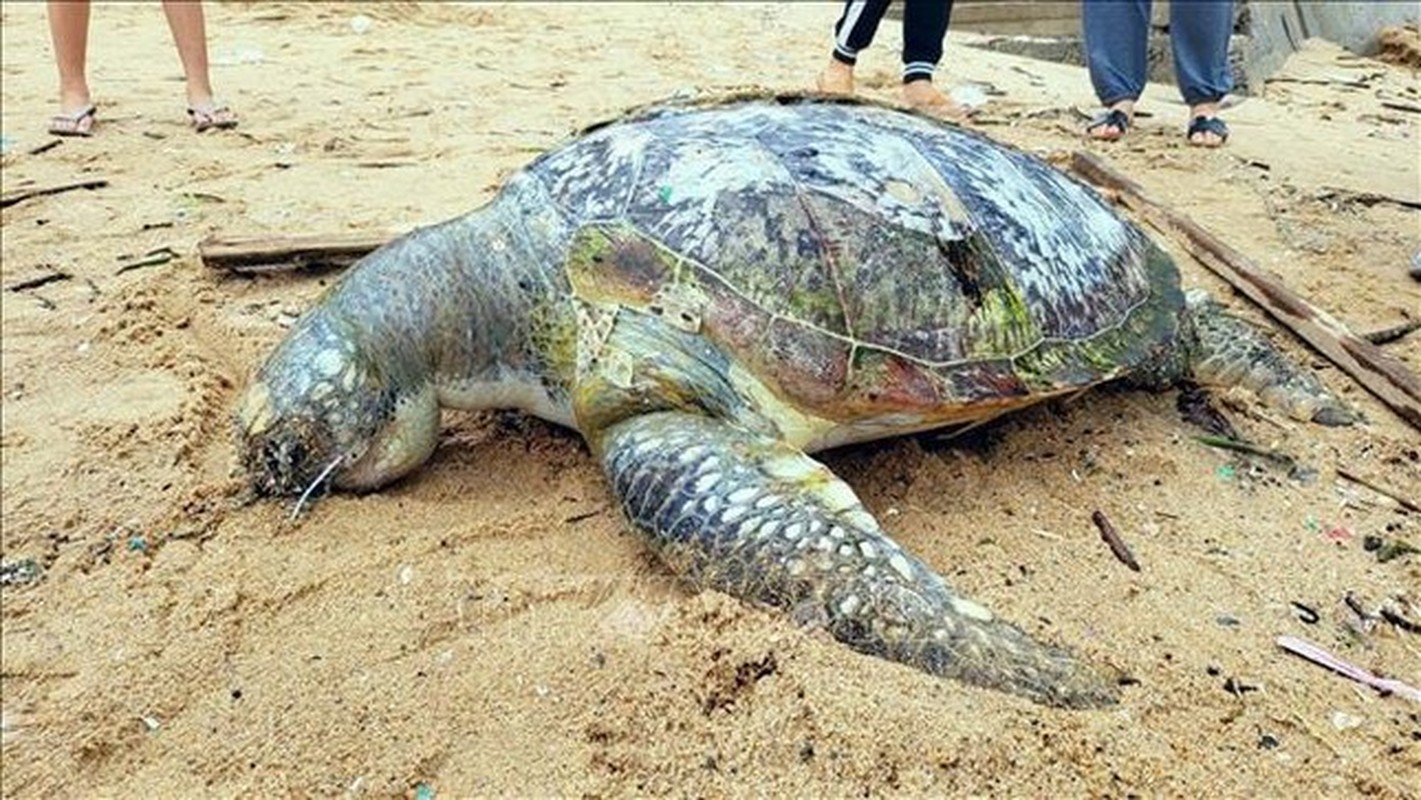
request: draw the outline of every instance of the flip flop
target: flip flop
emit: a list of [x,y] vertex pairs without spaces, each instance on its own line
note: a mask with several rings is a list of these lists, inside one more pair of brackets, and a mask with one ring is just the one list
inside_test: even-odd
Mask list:
[[68,137],[88,137],[92,135],[92,131],[96,118],[96,107],[91,104],[77,110],[66,113],[62,112],[53,116],[49,121],[48,132],[53,135]]
[[[1221,118],[1210,116],[1197,116],[1192,119],[1187,130],[1186,136],[1190,145],[1202,147],[1215,147],[1222,146],[1229,138],[1229,128]],[[1211,133],[1219,137],[1220,142],[1214,143],[1195,141],[1194,136],[1204,133]]]
[[[1094,119],[1086,126],[1085,131],[1088,137],[1100,141],[1117,141],[1125,136],[1132,124],[1130,116],[1122,110],[1117,108],[1108,110]],[[1107,127],[1115,127],[1119,132],[1116,136],[1094,136],[1092,132]]]
[[205,106],[189,107],[187,111],[189,115],[195,132],[201,133],[210,129],[228,129],[235,128],[238,123],[237,117],[226,104],[213,103]]

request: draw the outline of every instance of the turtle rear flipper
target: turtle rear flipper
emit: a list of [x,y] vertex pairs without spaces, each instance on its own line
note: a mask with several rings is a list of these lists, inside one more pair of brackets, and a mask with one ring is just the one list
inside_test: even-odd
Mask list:
[[849,487],[819,463],[784,443],[699,414],[666,411],[624,419],[593,438],[622,508],[638,529],[648,536],[667,564],[698,586],[823,619],[832,635],[855,650],[908,664],[934,674],[1022,695],[1042,703],[1069,707],[1097,707],[1117,701],[1113,685],[1068,652],[1040,644],[979,605],[954,594],[940,577],[886,536]]
[[1188,369],[1193,379],[1203,384],[1219,387],[1240,386],[1251,390],[1267,403],[1286,412],[1295,419],[1333,426],[1350,425],[1361,420],[1360,415],[1345,404],[1324,386],[1311,371],[1293,361],[1251,325],[1227,312],[1203,292],[1189,292],[1186,302],[1187,329],[1192,331],[1188,346]]

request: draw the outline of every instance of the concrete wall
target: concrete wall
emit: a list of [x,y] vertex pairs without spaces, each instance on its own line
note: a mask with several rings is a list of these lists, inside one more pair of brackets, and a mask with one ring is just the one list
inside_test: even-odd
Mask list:
[[[1238,93],[1258,92],[1264,81],[1276,71],[1306,38],[1324,38],[1363,56],[1378,52],[1378,32],[1386,26],[1421,23],[1421,0],[1236,0],[1237,22],[1229,56]],[[960,0],[954,6],[953,29],[1003,35],[980,45],[989,49],[1064,63],[1084,64],[1079,27],[1079,4],[1062,1],[1027,3],[1016,0]],[[1150,81],[1173,83],[1173,67],[1167,32],[1167,1],[1155,0],[1152,17],[1156,28],[1150,44]],[[1041,36],[1043,26],[1056,35]],[[966,17],[959,26],[959,15]]]
[[1262,80],[1276,71],[1301,42],[1309,38],[1326,39],[1360,55],[1374,55],[1379,49],[1377,36],[1381,29],[1390,26],[1421,23],[1421,3],[1414,0],[1333,0],[1329,2],[1314,0],[1250,0],[1246,4],[1246,29],[1249,39],[1241,59],[1250,80]]

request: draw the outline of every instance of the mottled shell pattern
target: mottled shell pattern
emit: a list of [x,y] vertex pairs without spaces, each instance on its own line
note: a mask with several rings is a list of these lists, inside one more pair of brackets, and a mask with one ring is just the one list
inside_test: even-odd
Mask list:
[[877,104],[782,96],[656,107],[590,130],[573,142],[536,160],[514,183],[530,180],[568,226],[567,272],[574,293],[658,313],[709,339],[796,408],[839,420],[935,410],[935,420],[978,419],[1117,376],[1174,350],[1182,297],[1174,264],[1150,239],[1085,187],[1039,159],[961,128]]

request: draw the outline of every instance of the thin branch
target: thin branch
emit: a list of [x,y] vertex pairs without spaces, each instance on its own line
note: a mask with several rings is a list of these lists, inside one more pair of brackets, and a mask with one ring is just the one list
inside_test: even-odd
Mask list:
[[1346,468],[1340,466],[1335,469],[1339,477],[1365,487],[1396,502],[1404,508],[1414,512],[1421,513],[1421,507],[1418,503],[1403,496],[1392,490],[1360,476]]
[[49,273],[29,279],[24,280],[10,286],[7,290],[13,292],[18,292],[41,287],[52,283],[70,279],[72,275],[68,273],[60,271],[54,271]]
[[80,189],[87,189],[91,190],[108,186],[109,182],[105,179],[95,179],[73,183],[32,189],[20,190],[6,194],[0,198],[0,208],[5,208],[26,200],[42,196],[53,195]]
[[1133,571],[1140,572],[1141,568],[1129,547],[1125,543],[1115,528],[1101,510],[1095,510],[1092,515],[1092,520],[1099,530],[1103,541],[1105,541],[1116,558]]

